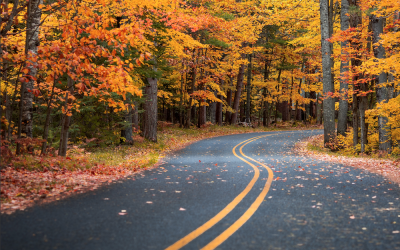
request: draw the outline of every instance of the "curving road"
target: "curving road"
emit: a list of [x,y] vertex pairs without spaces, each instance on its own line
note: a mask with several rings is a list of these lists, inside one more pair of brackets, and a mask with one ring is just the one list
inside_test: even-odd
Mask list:
[[290,154],[291,147],[302,138],[321,133],[320,130],[246,134],[218,137],[197,142],[167,158],[167,163],[160,167],[87,193],[74,196],[54,203],[38,206],[9,215],[1,215],[1,249],[208,249],[400,249],[400,186],[389,182],[380,176],[357,169]]

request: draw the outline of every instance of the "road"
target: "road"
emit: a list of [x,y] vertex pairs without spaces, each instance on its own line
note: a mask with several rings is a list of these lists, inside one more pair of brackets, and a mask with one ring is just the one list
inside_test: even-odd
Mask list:
[[1,215],[1,249],[201,249],[400,249],[400,185],[391,183],[380,176],[357,169],[292,154],[291,149],[296,142],[311,135],[320,134],[322,130],[308,130],[244,134],[218,137],[200,141],[167,157],[165,164],[136,176],[104,186],[97,190],[77,195],[55,202],[34,207],[8,215]]

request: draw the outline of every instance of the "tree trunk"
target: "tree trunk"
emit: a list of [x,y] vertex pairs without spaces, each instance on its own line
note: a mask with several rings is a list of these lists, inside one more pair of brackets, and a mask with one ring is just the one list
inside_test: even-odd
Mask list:
[[315,105],[316,93],[315,91],[311,91],[310,94],[310,100],[311,98],[310,105],[310,116],[313,118],[317,117],[316,116],[316,112],[315,108],[316,109]]
[[[213,124],[217,123],[216,122],[216,108],[217,104],[216,102],[212,102],[210,105],[210,122]],[[214,96],[216,95],[216,91],[214,91]]]
[[69,135],[70,120],[71,120],[72,113],[70,113],[69,107],[72,103],[72,98],[69,98],[69,95],[73,96],[73,89],[74,83],[72,79],[68,76],[67,80],[68,84],[69,94],[67,91],[65,102],[66,100],[66,105],[64,117],[62,125],[62,132],[60,138],[60,143],[58,155],[61,156],[66,156],[68,143]]
[[358,143],[358,131],[359,130],[358,123],[359,125],[358,116],[358,99],[357,94],[353,94],[352,113],[353,111],[353,146],[356,146]]
[[[341,41],[341,55],[342,57],[340,67],[340,75],[341,73],[340,82],[340,92],[339,107],[338,118],[337,133],[345,136],[347,128],[347,123],[348,101],[348,79],[344,79],[348,71],[349,63],[347,58],[343,59],[347,54],[344,49],[348,46],[348,41]],[[349,27],[349,18],[348,14],[349,10],[349,0],[341,0],[341,11],[340,15],[341,21],[341,31],[346,31]]]
[[201,105],[201,104],[202,99],[199,104],[199,112],[198,127],[200,128],[204,125],[206,124],[206,107],[205,105]]
[[240,102],[239,107],[239,114],[238,121],[241,122],[245,122],[245,104],[242,100],[242,102]]
[[321,114],[320,106],[321,106],[319,102],[319,93],[317,93],[316,98],[316,122],[317,124],[321,122],[318,122],[321,120],[322,112]]
[[262,99],[263,104],[263,108],[262,112],[263,118],[263,125],[264,127],[268,127],[269,126],[269,122],[268,124],[267,119],[269,104],[267,101],[265,101],[267,93],[267,89],[265,86],[263,89],[263,101]]
[[[365,111],[367,107],[367,101],[366,96],[359,96],[360,102],[359,113],[360,111],[360,121],[361,135],[360,139],[361,145],[361,153],[365,153],[365,147],[367,143],[367,129],[365,119]],[[361,87],[361,91],[365,92],[366,90],[365,82]]]
[[247,82],[246,89],[247,93],[246,106],[246,123],[250,123],[251,121],[251,89],[252,71],[252,56],[251,54],[247,57],[249,57],[249,63],[247,69]]
[[134,106],[132,110],[132,122],[134,130],[134,132],[140,131],[139,130],[139,118],[138,107],[139,109],[138,102],[136,101],[134,101]]
[[[195,90],[196,74],[197,72],[196,67],[193,67],[192,72],[192,76],[190,92],[189,105],[187,108],[187,114],[186,118],[185,128],[190,128],[191,124],[192,116],[192,107],[193,99],[191,95]],[[192,53],[195,53],[195,49],[194,52]],[[194,116],[193,117],[194,119]]]
[[[310,103],[306,104],[305,105],[304,120],[305,123],[307,124],[307,123],[310,119],[310,113],[311,113],[310,109],[311,111],[310,107],[311,107]],[[310,97],[310,92],[305,92],[305,98],[309,99]]]
[[270,104],[269,102],[265,102],[265,109],[267,118],[265,119],[267,119],[266,123],[266,127],[270,127],[269,126],[271,123],[270,118],[271,120],[270,109]]
[[[179,127],[182,128],[183,126],[183,94],[184,88],[183,90],[184,78],[182,73],[181,75],[181,82],[180,93],[179,110],[179,125],[180,123]],[[184,66],[183,62],[182,65],[183,66]]]
[[7,134],[6,139],[9,140],[11,139],[12,129],[11,123],[12,121],[12,117],[13,107],[15,102],[16,96],[16,92],[15,92],[13,97],[11,101],[10,98],[10,96],[6,94],[6,106],[5,115],[8,122],[7,130]]
[[171,122],[173,124],[177,123],[176,122],[175,115],[175,104],[173,103],[170,110]]
[[125,144],[131,145],[134,143],[133,140],[133,127],[132,129],[133,112],[132,108],[130,104],[131,100],[130,96],[129,95],[128,97],[129,93],[126,98],[126,102],[129,106],[127,111],[125,111],[124,119],[125,117],[125,123],[126,123],[124,127],[121,131],[121,137],[123,137],[126,139],[122,142]]
[[[355,73],[352,80],[353,84],[353,101],[352,105],[353,117],[353,145],[356,146],[359,142],[358,132],[359,128],[359,107],[360,99],[359,94],[360,90],[360,86],[358,82],[361,75]],[[350,4],[353,10],[350,14],[349,19],[349,24],[351,28],[355,28],[359,27],[362,23],[362,19],[360,13],[359,2],[355,1],[351,1]],[[354,71],[354,68],[361,65],[360,54],[358,53],[351,58],[352,71]],[[351,42],[351,46],[354,51],[358,52],[361,48],[360,42],[355,39]],[[359,39],[359,34],[357,34],[357,35]]]
[[33,121],[33,95],[32,91],[34,87],[34,82],[36,78],[37,74],[37,63],[33,63],[36,61],[35,57],[37,56],[39,43],[39,29],[41,18],[42,11],[39,7],[43,2],[40,0],[30,0],[28,6],[28,15],[26,23],[26,46],[25,50],[27,58],[27,62],[31,62],[26,64],[29,71],[27,74],[29,78],[28,77],[28,82],[21,86],[25,87],[20,91],[24,93],[22,99],[21,97],[22,107],[21,113],[22,111],[21,133],[28,137],[32,137]]
[[[392,93],[393,93],[391,97],[389,95],[389,98],[396,98],[399,94],[400,96],[400,90],[398,85],[397,84],[397,89],[394,89],[394,83],[395,79],[394,76],[395,72],[393,71],[388,74],[388,80],[390,84],[391,82],[391,87]],[[400,12],[398,11],[396,11],[393,16],[393,22],[395,23],[399,21],[400,17]],[[398,26],[396,26],[393,28],[393,32],[399,32],[399,30]],[[400,140],[398,144],[400,148]]]
[[[232,103],[232,90],[230,89],[228,89],[227,93],[227,97],[226,99],[227,103],[227,107],[231,107]],[[226,124],[230,124],[231,120],[231,112],[227,111],[226,110],[225,118],[225,122]],[[230,77],[230,86],[232,86],[233,79],[234,78]]]
[[[217,125],[222,126],[222,102],[217,102],[216,105],[216,124],[219,124]],[[221,94],[216,97],[221,100],[222,98]]]
[[284,101],[281,103],[282,109],[282,121],[288,121],[288,116],[289,118],[288,111],[289,113],[288,106],[288,101]]
[[323,83],[324,103],[323,107],[324,125],[324,144],[325,144],[335,138],[335,103],[334,98],[328,96],[328,93],[334,93],[334,89],[332,75],[331,55],[332,53],[331,48],[331,44],[326,40],[330,37],[329,12],[329,7],[328,0],[320,0],[320,8],[321,30],[321,45],[322,57],[323,79]]
[[[388,122],[388,117],[378,116],[379,138],[379,150],[384,151],[390,152],[391,149],[390,128],[387,124]],[[385,72],[381,72],[379,76],[376,77],[376,92],[377,102],[380,103],[384,102],[388,102],[388,91],[387,87],[382,85],[387,82],[387,75]],[[384,22],[384,18],[379,18],[374,15],[373,14],[370,18],[373,34],[373,44],[377,44],[380,40],[380,36],[383,32]],[[385,50],[382,45],[374,46],[374,56],[379,59],[385,58]]]
[[45,155],[46,154],[47,146],[47,142],[48,138],[50,121],[52,108],[52,104],[54,92],[56,81],[56,79],[54,79],[52,90],[51,95],[50,93],[49,99],[47,105],[47,109],[46,118],[44,126],[43,141],[44,139],[43,145],[42,143],[41,155]]
[[143,132],[144,138],[145,138],[153,142],[157,142],[157,90],[158,92],[157,85],[157,79],[152,77],[148,77],[150,78],[147,78],[147,83],[144,89],[144,93],[146,97],[146,100],[144,104],[144,121]]
[[243,64],[241,65],[240,65],[238,74],[237,78],[237,82],[236,91],[234,99],[233,108],[235,112],[232,114],[230,123],[232,124],[236,124],[237,122],[238,114],[239,110],[240,98],[242,89],[244,74],[245,69],[245,65]]

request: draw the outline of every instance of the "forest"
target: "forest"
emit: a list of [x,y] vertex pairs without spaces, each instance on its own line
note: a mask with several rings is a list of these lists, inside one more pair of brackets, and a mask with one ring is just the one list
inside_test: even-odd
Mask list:
[[400,1],[386,0],[322,0],[318,1],[288,0],[163,0],[151,1],[128,0],[1,0],[0,34],[1,82],[1,157],[31,153],[35,154],[66,156],[69,147],[84,142],[88,145],[98,147],[135,143],[136,135],[157,143],[159,127],[172,124],[186,129],[214,124],[218,126],[236,125],[269,127],[282,123],[324,124],[324,145],[333,150],[344,148],[353,154],[379,152],[400,154],[400,22],[399,17]]

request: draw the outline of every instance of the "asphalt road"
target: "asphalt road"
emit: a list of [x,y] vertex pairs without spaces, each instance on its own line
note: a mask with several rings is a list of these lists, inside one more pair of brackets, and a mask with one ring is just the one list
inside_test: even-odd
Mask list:
[[[377,175],[345,166],[294,155],[290,152],[293,145],[302,138],[323,132],[314,130],[310,131],[294,131],[233,135],[214,138],[197,142],[165,159],[167,163],[157,168],[87,193],[81,194],[59,201],[34,207],[8,215],[1,215],[1,249],[167,249],[202,249],[278,249],[400,249],[400,187]],[[253,141],[248,139],[268,135]],[[240,143],[235,149],[236,157],[231,149]],[[217,245],[209,245],[217,241]]]

